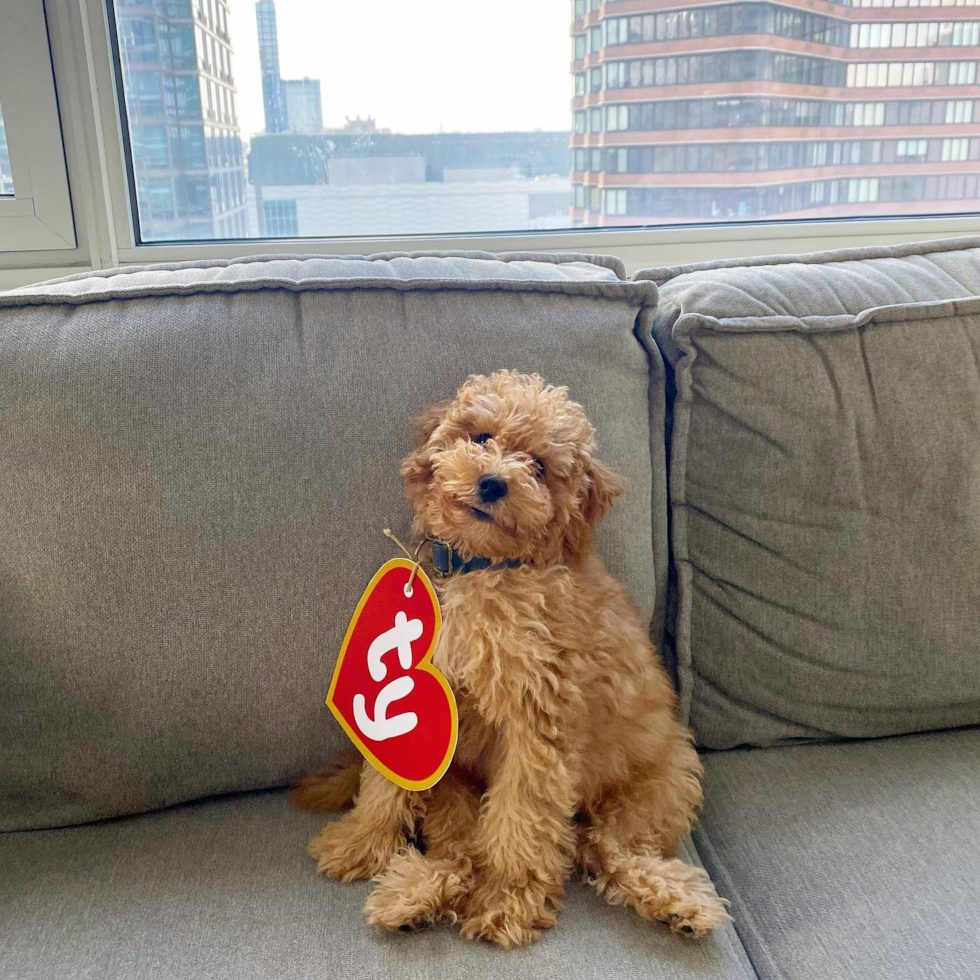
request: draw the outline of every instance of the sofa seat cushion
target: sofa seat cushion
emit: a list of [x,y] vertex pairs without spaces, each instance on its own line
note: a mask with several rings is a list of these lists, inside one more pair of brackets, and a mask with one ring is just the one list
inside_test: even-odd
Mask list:
[[280,785],[335,755],[348,741],[322,704],[347,625],[362,590],[383,561],[399,554],[381,533],[386,526],[407,539],[411,516],[398,473],[399,460],[413,447],[413,420],[429,403],[451,396],[467,375],[510,366],[568,386],[597,426],[602,458],[624,476],[628,489],[599,530],[598,545],[659,634],[667,563],[662,361],[650,337],[656,286],[625,281],[618,261],[582,256],[502,256],[477,253],[359,257],[279,257],[108,271],[0,294],[0,589],[0,692],[0,830],[54,826],[151,809],[206,795]]
[[980,888],[980,728],[871,741],[732,751],[706,754],[706,807],[695,837],[699,852],[722,894],[730,898],[737,929],[762,980],[976,980],[980,966],[980,929],[977,924]]
[[157,813],[66,829],[0,834],[0,977],[22,980],[205,980],[306,980],[317,976],[351,980],[441,980],[454,977],[535,980],[561,977],[570,980],[754,980],[754,974],[731,926],[702,942],[689,942],[620,908],[610,907],[581,882],[569,886],[569,902],[557,925],[534,947],[506,952],[465,941],[447,926],[414,935],[382,934],[367,926],[361,911],[368,885],[347,886],[318,877],[304,847],[323,821],[291,809],[281,793],[262,793],[207,801]]
[[714,749],[808,739],[893,735],[980,723],[980,561],[980,239],[841,252],[644,273],[662,285],[655,328],[676,380],[670,457],[673,548],[677,572],[677,614],[673,623],[683,710],[701,745]]

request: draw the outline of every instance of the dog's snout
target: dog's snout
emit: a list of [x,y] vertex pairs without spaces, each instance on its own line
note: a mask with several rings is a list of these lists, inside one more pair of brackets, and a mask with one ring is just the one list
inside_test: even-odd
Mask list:
[[477,487],[481,502],[491,504],[507,495],[508,490],[507,483],[500,477],[493,475],[484,475],[478,482]]

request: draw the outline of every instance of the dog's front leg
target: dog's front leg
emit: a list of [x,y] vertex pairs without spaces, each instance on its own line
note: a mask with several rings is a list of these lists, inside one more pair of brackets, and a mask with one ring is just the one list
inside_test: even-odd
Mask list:
[[533,703],[516,704],[497,727],[499,737],[476,834],[477,877],[474,889],[469,897],[462,926],[463,935],[470,939],[483,938],[505,947],[534,942],[542,929],[552,926],[563,898],[563,885],[571,870],[575,839],[572,820],[576,803],[570,760],[560,746],[555,718]]
[[383,872],[398,849],[404,845],[407,836],[412,833],[420,810],[417,795],[403,789],[387,779],[368,763],[364,761],[359,790],[353,809],[340,819],[330,822],[310,843],[309,853],[317,862],[318,872],[347,881],[372,878]]

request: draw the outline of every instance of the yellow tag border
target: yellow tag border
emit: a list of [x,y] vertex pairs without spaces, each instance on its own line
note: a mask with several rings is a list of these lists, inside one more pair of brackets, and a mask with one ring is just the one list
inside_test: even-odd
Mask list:
[[413,670],[420,670],[433,676],[443,689],[450,707],[451,717],[451,738],[446,752],[438,767],[430,777],[422,780],[408,780],[400,776],[379,760],[347,721],[333,702],[334,693],[353,632],[368,598],[372,595],[377,584],[386,574],[396,568],[414,569],[416,564],[401,558],[394,558],[382,565],[363,592],[349,623],[333,675],[325,703],[362,755],[380,772],[398,786],[411,791],[421,791],[431,788],[442,778],[449,766],[455,753],[458,736],[458,711],[453,692],[443,674],[430,663],[442,625],[441,609],[432,584],[421,568],[417,571],[416,584],[421,583],[427,591],[432,602],[435,615],[435,626],[429,648]]

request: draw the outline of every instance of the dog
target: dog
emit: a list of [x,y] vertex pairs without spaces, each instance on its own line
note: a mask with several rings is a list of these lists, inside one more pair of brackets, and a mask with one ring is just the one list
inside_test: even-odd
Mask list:
[[384,929],[411,931],[443,918],[459,923],[463,936],[508,947],[530,943],[556,921],[566,882],[576,865],[607,902],[626,906],[684,936],[701,937],[730,918],[706,873],[671,856],[692,825],[702,800],[700,763],[689,732],[679,723],[674,689],[622,584],[608,572],[593,548],[593,528],[624,488],[619,478],[595,458],[595,435],[582,407],[538,376],[504,371],[468,378],[453,399],[428,408],[420,422],[417,446],[399,469],[415,515],[413,532],[452,547],[462,568],[439,585],[444,624],[431,660],[449,680],[458,702],[459,734],[456,755],[445,777],[428,792],[403,791],[368,764],[355,760],[303,779],[291,793],[295,805],[316,811],[337,810],[354,801],[353,809],[325,827],[309,846],[320,872],[345,881],[376,879],[365,908],[368,921]]

